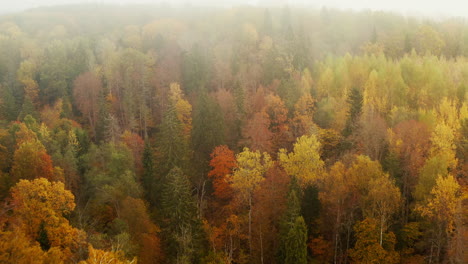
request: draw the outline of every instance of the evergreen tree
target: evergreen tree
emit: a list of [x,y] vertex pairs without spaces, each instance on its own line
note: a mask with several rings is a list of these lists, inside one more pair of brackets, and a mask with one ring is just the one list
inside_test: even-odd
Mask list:
[[188,154],[188,145],[183,134],[183,127],[181,122],[177,116],[176,107],[171,104],[164,114],[162,122],[160,125],[158,151],[160,155],[159,164],[160,175],[165,175],[171,168],[176,167],[185,168]]
[[289,224],[289,231],[286,237],[284,242],[285,246],[285,257],[284,264],[303,264],[307,263],[307,229],[306,225],[302,216],[300,216],[295,219],[295,221]]
[[343,131],[343,135],[346,136],[350,136],[355,130],[358,124],[358,120],[362,112],[363,98],[361,91],[356,87],[351,90],[351,92],[348,97],[347,102],[349,104],[348,117],[345,128]]
[[300,189],[294,177],[291,183],[288,198],[287,208],[282,221],[280,224],[280,244],[278,254],[278,263],[307,263],[307,228],[305,224],[304,219],[301,215],[301,211],[300,200],[298,196]]
[[192,141],[194,153],[194,163],[199,169],[198,171],[205,176],[209,169],[209,161],[211,153],[216,146],[224,144],[224,122],[221,110],[219,106],[212,98],[208,96],[206,92],[202,92],[199,96],[197,106],[194,114],[192,136]]
[[19,108],[17,106],[17,102],[12,90],[8,87],[4,86],[0,84],[0,119],[5,120],[12,121],[17,119],[18,113]]
[[142,160],[143,166],[143,170],[142,181],[146,196],[146,199],[151,202],[155,202],[154,198],[155,194],[153,189],[155,186],[155,176],[154,157],[152,148],[150,143],[147,141],[144,148]]
[[164,223],[163,227],[166,238],[167,253],[172,263],[194,263],[203,252],[203,240],[201,226],[201,221],[197,217],[197,210],[191,192],[190,181],[180,168],[175,167],[167,175],[163,186],[161,207],[164,219]]

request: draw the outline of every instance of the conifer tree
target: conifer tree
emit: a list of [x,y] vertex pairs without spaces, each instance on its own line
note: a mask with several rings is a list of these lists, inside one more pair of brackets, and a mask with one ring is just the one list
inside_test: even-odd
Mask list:
[[197,217],[197,210],[191,192],[190,181],[180,168],[174,167],[166,177],[162,192],[162,213],[164,218],[164,222],[163,226],[166,239],[167,253],[172,263],[193,263],[198,258],[199,254],[203,254],[203,238],[201,230],[201,221]]

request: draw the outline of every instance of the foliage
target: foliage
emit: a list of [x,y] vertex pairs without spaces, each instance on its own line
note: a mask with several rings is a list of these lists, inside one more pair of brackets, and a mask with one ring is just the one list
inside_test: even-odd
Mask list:
[[298,138],[294,146],[293,152],[287,154],[285,149],[280,150],[279,155],[279,159],[286,172],[290,175],[296,178],[296,179],[302,187],[311,184],[320,179],[324,163],[321,159],[320,154],[320,143],[315,135],[310,136],[303,136]]

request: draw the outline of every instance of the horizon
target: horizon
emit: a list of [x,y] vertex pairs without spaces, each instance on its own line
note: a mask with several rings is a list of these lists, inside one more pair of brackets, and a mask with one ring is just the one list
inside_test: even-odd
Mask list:
[[398,14],[404,16],[411,16],[436,19],[457,17],[468,18],[468,11],[467,4],[463,4],[456,0],[434,1],[415,0],[410,2],[402,0],[386,1],[379,1],[357,0],[353,1],[341,0],[314,0],[310,1],[300,0],[227,0],[220,1],[208,0],[172,0],[170,1],[158,0],[67,0],[0,0],[0,14],[8,14],[21,12],[37,8],[60,6],[88,4],[92,4],[115,5],[119,6],[126,5],[166,5],[170,7],[187,7],[194,6],[224,8],[229,8],[239,6],[266,7],[277,7],[288,6],[294,8],[311,8],[316,9],[327,8],[345,10],[351,10],[356,12],[369,10],[376,12],[380,11]]

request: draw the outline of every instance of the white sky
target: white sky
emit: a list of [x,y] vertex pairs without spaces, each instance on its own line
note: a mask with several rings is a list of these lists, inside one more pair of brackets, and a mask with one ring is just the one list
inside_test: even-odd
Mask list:
[[292,6],[296,5],[301,6],[305,5],[319,7],[325,6],[346,9],[360,10],[365,9],[378,10],[395,11],[402,14],[457,16],[463,16],[468,18],[468,0],[0,0],[0,13],[22,10],[28,8],[46,5],[52,5],[74,3],[114,3],[118,4],[139,3],[152,3],[165,2],[173,5],[190,3],[208,5],[212,4],[229,6],[239,4],[266,5],[288,5]]

